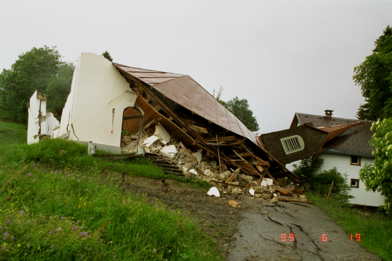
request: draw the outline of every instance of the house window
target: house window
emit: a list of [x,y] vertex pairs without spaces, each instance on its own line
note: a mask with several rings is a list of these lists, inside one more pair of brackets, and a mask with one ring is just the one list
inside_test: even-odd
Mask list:
[[286,154],[289,154],[303,150],[305,146],[303,139],[298,135],[294,135],[284,138],[280,139],[283,147]]
[[361,164],[361,157],[357,156],[351,156],[350,163],[350,165],[355,165],[360,166]]
[[359,179],[351,179],[350,184],[351,187],[355,188],[359,188]]

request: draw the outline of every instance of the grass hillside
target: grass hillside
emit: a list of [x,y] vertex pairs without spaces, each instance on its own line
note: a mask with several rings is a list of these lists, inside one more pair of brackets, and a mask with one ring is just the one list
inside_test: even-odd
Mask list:
[[[26,132],[25,127],[12,123],[0,122],[0,196],[0,231],[3,237],[0,248],[0,260],[154,260],[221,260],[222,256],[215,253],[213,241],[201,233],[195,224],[174,210],[168,209],[158,200],[152,200],[142,195],[130,194],[121,184],[121,174],[159,178],[168,178],[159,168],[142,159],[137,159],[130,163],[108,163],[88,156],[86,146],[63,140],[45,140],[37,144],[26,145]],[[207,186],[203,182],[193,181],[191,185],[200,187]],[[171,178],[186,182],[174,176]]]
[[20,124],[9,122],[4,122],[0,120],[0,146],[4,145],[13,144],[26,144],[27,142],[27,133],[26,126]]

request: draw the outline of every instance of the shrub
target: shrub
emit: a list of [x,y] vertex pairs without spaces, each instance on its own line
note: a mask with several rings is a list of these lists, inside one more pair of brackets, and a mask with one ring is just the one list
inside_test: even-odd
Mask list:
[[335,195],[338,195],[338,199],[344,203],[347,203],[348,199],[354,197],[347,194],[350,189],[352,189],[348,186],[347,179],[347,174],[343,175],[337,171],[336,166],[332,169],[319,172],[324,162],[323,158],[315,157],[310,157],[312,158],[305,159],[301,161],[300,165],[293,165],[296,169],[292,172],[304,180],[311,185],[311,190],[323,196],[327,195],[333,180],[334,184],[332,191]]

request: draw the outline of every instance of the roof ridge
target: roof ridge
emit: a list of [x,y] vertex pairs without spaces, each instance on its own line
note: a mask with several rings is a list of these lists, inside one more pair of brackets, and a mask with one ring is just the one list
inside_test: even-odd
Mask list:
[[[353,119],[346,118],[334,117],[333,116],[329,118],[331,118],[331,119],[348,120],[352,121],[369,122],[376,122],[374,121],[365,120]],[[324,117],[329,117],[327,116],[323,115],[319,115],[306,113],[301,113],[297,112],[294,114],[299,115],[307,115],[311,116]]]

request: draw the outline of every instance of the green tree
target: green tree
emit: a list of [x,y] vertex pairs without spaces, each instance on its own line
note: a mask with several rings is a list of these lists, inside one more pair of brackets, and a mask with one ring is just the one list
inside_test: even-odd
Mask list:
[[28,52],[19,55],[19,59],[12,65],[10,70],[4,70],[0,75],[0,101],[1,109],[7,112],[7,116],[9,119],[23,123],[26,123],[27,119],[27,108],[29,99],[35,90],[41,92],[45,92],[48,85],[51,79],[57,76],[58,69],[62,63],[60,59],[61,57],[55,46],[52,48],[45,46],[41,48],[34,48]]
[[107,59],[112,62],[113,60],[109,53],[110,52],[105,51],[102,55],[103,56]]
[[236,97],[231,100],[227,102],[226,103],[226,108],[234,114],[249,130],[253,131],[257,131],[259,130],[259,126],[255,117],[254,118],[253,113],[249,108],[248,101],[245,99],[238,99],[238,97]]
[[353,77],[355,84],[361,87],[363,97],[365,97],[366,103],[360,106],[357,113],[358,119],[365,120],[371,120],[375,121],[380,118],[381,119],[392,117],[392,27],[387,26],[383,33],[375,42],[375,48],[370,56],[367,56],[365,61],[353,69],[355,74]]
[[253,113],[249,108],[248,101],[245,99],[239,100],[237,96],[231,100],[227,102],[223,101],[221,98],[224,89],[221,85],[218,92],[216,92],[214,88],[212,95],[220,103],[236,116],[249,130],[253,131],[257,131],[259,130],[259,126],[256,119],[253,115]]
[[372,153],[375,158],[373,165],[365,164],[364,168],[360,170],[360,178],[365,184],[367,190],[378,191],[386,197],[385,204],[385,209],[389,215],[391,214],[392,192],[392,118],[379,120],[371,126],[371,130],[376,132],[372,137],[370,143],[374,149]]
[[72,81],[73,72],[76,67],[71,63],[62,63],[59,68],[57,77],[52,78],[49,82],[46,90],[47,100],[47,110],[52,112],[56,114],[58,119],[59,119],[68,96],[70,89]]

